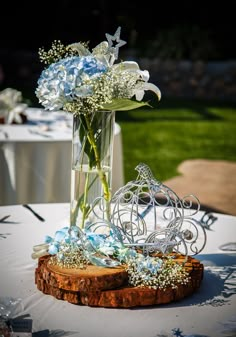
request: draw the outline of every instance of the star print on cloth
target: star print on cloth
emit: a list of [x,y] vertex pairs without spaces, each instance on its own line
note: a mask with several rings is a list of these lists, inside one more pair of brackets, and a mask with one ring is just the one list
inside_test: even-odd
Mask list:
[[182,331],[178,328],[179,329],[174,328],[176,329],[172,329],[173,336],[180,337],[185,337],[182,335]]
[[[126,42],[126,41],[121,40],[120,37],[121,27],[118,27],[114,35],[111,35],[107,33],[105,34],[108,41],[108,52],[109,52],[114,55],[113,56],[114,60],[116,60],[118,58],[119,48],[127,43]],[[114,41],[118,43],[115,45],[113,45]]]

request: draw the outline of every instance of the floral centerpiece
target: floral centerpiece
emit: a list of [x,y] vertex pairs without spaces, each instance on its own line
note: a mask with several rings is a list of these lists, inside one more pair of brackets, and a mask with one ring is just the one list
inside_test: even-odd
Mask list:
[[[184,215],[186,210],[189,214],[189,208],[184,199],[183,201],[170,189],[154,178],[149,167],[141,162],[135,169],[139,172],[137,178],[118,190],[112,198],[111,221],[107,221],[98,217],[92,222],[87,222],[84,229],[77,226],[66,226],[57,231],[54,236],[46,236],[44,243],[34,246],[32,256],[35,259],[39,258],[39,265],[36,271],[36,282],[39,290],[61,299],[65,299],[72,303],[95,306],[122,307],[167,303],[184,297],[190,294],[198,288],[203,276],[203,265],[197,260],[191,258],[188,254],[196,255],[204,248],[206,239],[204,229],[200,222],[189,216]],[[156,199],[157,193],[166,199],[165,206]],[[146,198],[140,203],[142,196]],[[192,215],[198,211],[192,210]]]
[[[114,115],[110,118],[110,127],[103,120],[104,116],[108,120],[106,112],[122,111],[135,109],[150,104],[144,101],[145,90],[152,90],[160,100],[161,94],[157,86],[149,82],[149,71],[141,70],[136,62],[130,61],[115,63],[118,58],[119,48],[127,42],[120,39],[120,26],[114,35],[106,34],[107,40],[102,42],[90,51],[87,43],[82,42],[64,45],[59,41],[54,41],[50,50],[46,52],[43,47],[39,49],[40,60],[47,66],[39,78],[36,94],[41,104],[48,110],[64,110],[73,114],[75,119],[74,123],[73,144],[79,144],[80,148],[73,147],[73,156],[78,155],[78,159],[72,158],[72,165],[75,173],[72,177],[71,225],[79,225],[82,229],[93,208],[92,203],[96,197],[103,196],[107,204],[105,209],[106,219],[110,220],[109,202],[111,198],[111,180],[108,175],[111,174],[112,144],[112,130],[109,135],[104,134],[114,126]],[[94,188],[98,193],[89,198],[89,193],[95,185],[97,180],[100,184],[101,192],[99,188]],[[76,181],[83,182],[83,188],[76,186]],[[82,213],[82,218],[77,222],[79,209]],[[111,152],[108,156],[109,148]]]
[[21,91],[11,88],[6,88],[0,92],[0,122],[4,123],[5,124],[22,124],[26,122],[27,117],[26,113],[26,109],[28,106],[27,104],[23,102],[23,97]]
[[[141,102],[144,96],[145,90],[153,90],[160,100],[161,96],[160,90],[153,83],[148,83],[150,73],[146,70],[142,71],[137,63],[132,61],[127,61],[114,64],[118,57],[119,48],[127,42],[120,40],[120,26],[114,35],[106,34],[108,41],[103,41],[90,52],[87,43],[75,43],[65,46],[59,41],[54,41],[50,50],[46,51],[42,48],[39,49],[40,60],[45,63],[47,67],[42,73],[38,81],[38,86],[36,90],[36,95],[44,107],[49,110],[57,110],[62,109],[77,114],[85,114],[90,116],[91,111],[104,110],[131,110],[146,105],[150,105],[146,102]],[[113,45],[114,40],[117,44]]]
[[[165,303],[184,297],[198,288],[202,277],[203,267],[198,261],[194,260],[192,269],[191,261],[187,255],[187,241],[190,246],[195,246],[198,235],[194,234],[195,224],[186,218],[188,229],[182,228],[184,217],[177,207],[184,206],[175,194],[155,179],[147,165],[142,164],[137,167],[139,174],[137,180],[120,189],[111,197],[109,174],[110,151],[112,142],[112,130],[114,119],[114,111],[131,110],[150,104],[144,100],[145,90],[151,90],[161,99],[160,90],[153,84],[149,82],[149,73],[140,69],[136,62],[131,61],[115,63],[118,58],[119,47],[126,43],[120,39],[120,26],[114,35],[106,34],[107,40],[102,42],[91,51],[86,43],[76,43],[65,46],[59,41],[54,42],[51,49],[46,52],[42,47],[39,52],[40,58],[47,66],[39,78],[36,94],[43,106],[48,110],[57,110],[61,109],[73,114],[73,121],[72,186],[72,195],[70,225],[62,228],[55,233],[54,237],[46,236],[44,243],[34,246],[31,258],[40,259],[35,277],[38,289],[57,298],[65,299],[72,303],[99,306],[129,306]],[[164,218],[170,222],[165,230],[158,231],[156,208],[161,206],[156,200],[156,193],[161,191],[166,200]],[[146,238],[147,230],[145,219],[154,214],[154,229]],[[140,209],[140,196],[145,197],[150,196],[150,201],[144,203]],[[96,191],[91,200],[89,195],[92,190]],[[79,210],[83,213],[77,223]],[[95,188],[97,181],[101,182],[99,188]],[[83,190],[79,189],[83,180]],[[181,252],[183,246],[185,254]]]

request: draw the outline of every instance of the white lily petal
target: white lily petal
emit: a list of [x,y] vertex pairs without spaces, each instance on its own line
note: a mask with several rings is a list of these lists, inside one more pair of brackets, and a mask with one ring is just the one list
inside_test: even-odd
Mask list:
[[124,62],[120,62],[122,63],[112,66],[117,68],[118,67],[123,71],[133,72],[139,74],[141,78],[143,81],[148,82],[150,76],[148,71],[146,70],[140,70],[139,66],[136,62],[130,61],[126,61]]
[[98,54],[100,55],[96,55],[96,59],[103,63],[104,65],[108,67],[109,65],[109,57],[106,55]]
[[145,90],[149,90],[153,91],[157,96],[159,101],[161,98],[161,92],[157,86],[151,83],[144,83],[143,88]]
[[101,55],[105,55],[107,54],[108,46],[108,42],[106,41],[104,41],[100,43],[94,48],[93,47],[92,53],[94,56]]
[[135,92],[135,96],[137,101],[141,101],[143,99],[144,95],[144,90],[138,89],[136,89]]
[[140,69],[138,64],[136,62],[132,61],[126,61],[122,62],[118,64],[114,64],[113,67],[120,67],[121,69],[128,70],[132,70],[136,71]]
[[76,50],[79,54],[79,56],[84,56],[91,55],[91,53],[88,48],[87,48],[81,43],[73,43],[69,45],[68,44],[68,48],[73,49],[71,50]]
[[149,72],[146,70],[142,71],[140,70],[139,72],[142,78],[142,80],[145,80],[143,81],[148,82],[150,77]]

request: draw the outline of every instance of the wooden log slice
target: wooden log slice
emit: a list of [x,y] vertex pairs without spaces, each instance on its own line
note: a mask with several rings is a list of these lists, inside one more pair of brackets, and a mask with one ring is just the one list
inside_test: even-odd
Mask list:
[[[204,268],[200,261],[189,256],[184,266],[189,273],[190,281],[187,285],[180,285],[176,288],[158,289],[143,287],[132,287],[128,285],[128,274],[121,268],[106,268],[94,266],[89,266],[85,269],[81,270],[63,269],[56,266],[51,267],[48,263],[50,256],[39,258],[38,268],[35,271],[35,281],[37,288],[45,294],[51,295],[58,299],[67,301],[74,304],[101,307],[116,307],[127,308],[141,306],[147,306],[165,304],[180,300],[194,293],[199,288],[203,278]],[[180,255],[176,256],[176,261],[181,262],[185,261],[185,257]]]
[[92,291],[112,289],[118,288],[127,283],[128,277],[127,273],[123,267],[111,268],[106,268],[92,265],[88,265],[85,269],[65,268],[60,267],[57,265],[50,264],[50,256],[39,258],[39,265],[36,271],[36,279],[43,279],[47,285],[56,288],[72,291]]

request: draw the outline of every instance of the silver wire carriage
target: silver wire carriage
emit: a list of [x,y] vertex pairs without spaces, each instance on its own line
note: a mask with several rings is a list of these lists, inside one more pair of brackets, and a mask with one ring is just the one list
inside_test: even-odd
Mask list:
[[[106,224],[113,230],[113,235],[126,246],[135,248],[141,250],[146,255],[154,253],[158,253],[167,254],[171,252],[178,253],[186,256],[191,255],[195,255],[201,252],[205,246],[206,242],[206,232],[200,221],[196,220],[193,216],[200,210],[200,201],[193,195],[188,195],[181,199],[178,196],[172,189],[155,179],[149,167],[145,163],[140,163],[135,169],[139,172],[136,180],[131,181],[116,191],[111,200],[111,219],[110,224]],[[96,232],[101,227],[106,225],[103,220],[90,224],[90,229]]]

